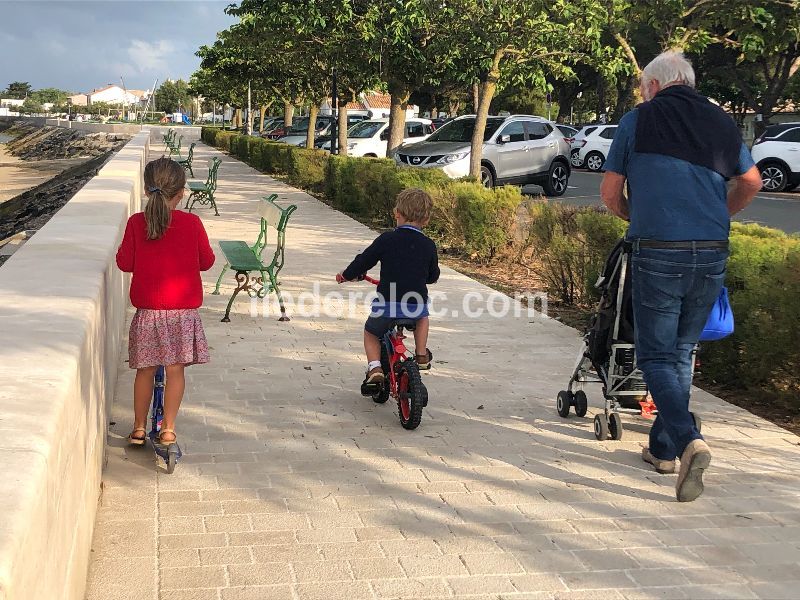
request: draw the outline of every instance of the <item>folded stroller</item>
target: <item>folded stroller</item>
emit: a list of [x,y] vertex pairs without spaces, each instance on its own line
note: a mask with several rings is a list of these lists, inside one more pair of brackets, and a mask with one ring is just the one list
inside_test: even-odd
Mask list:
[[[588,400],[583,388],[585,383],[601,383],[605,401],[603,413],[598,413],[594,419],[594,432],[597,440],[622,439],[623,430],[620,413],[634,414],[649,418],[657,413],[657,408],[650,398],[641,372],[636,365],[630,267],[631,245],[624,240],[620,240],[609,256],[595,286],[602,295],[584,337],[584,343],[566,390],[559,391],[557,398],[557,410],[560,417],[567,418],[572,406],[577,416],[584,417],[588,409]],[[699,417],[693,415],[698,431],[701,425]]]

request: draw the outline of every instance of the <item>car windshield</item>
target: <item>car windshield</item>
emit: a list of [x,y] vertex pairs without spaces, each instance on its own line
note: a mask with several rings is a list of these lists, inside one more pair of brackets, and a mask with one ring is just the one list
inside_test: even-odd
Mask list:
[[308,117],[304,117],[295,121],[289,131],[290,136],[291,134],[307,133],[310,120]]
[[[435,131],[435,133],[428,138],[428,141],[471,143],[475,125],[475,118],[468,118],[466,119],[460,119],[447,123]],[[487,121],[483,139],[485,142],[495,133],[505,120],[505,118],[490,118]]]
[[384,122],[376,121],[363,121],[356,124],[351,127],[348,133],[348,137],[355,138],[371,138],[386,125]]

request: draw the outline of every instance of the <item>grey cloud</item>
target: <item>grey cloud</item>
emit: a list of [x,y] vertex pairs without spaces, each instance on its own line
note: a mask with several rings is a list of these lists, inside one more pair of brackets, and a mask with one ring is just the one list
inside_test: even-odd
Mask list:
[[235,20],[223,13],[227,1],[122,1],[29,0],[25,1],[0,1],[0,39],[4,48],[0,56],[0,90],[13,80],[29,81],[34,88],[55,87],[76,91],[85,91],[110,83],[117,83],[122,75],[128,88],[143,89],[151,87],[155,79],[187,77],[198,67],[199,59],[193,54],[200,45],[213,43],[216,32],[229,26]]

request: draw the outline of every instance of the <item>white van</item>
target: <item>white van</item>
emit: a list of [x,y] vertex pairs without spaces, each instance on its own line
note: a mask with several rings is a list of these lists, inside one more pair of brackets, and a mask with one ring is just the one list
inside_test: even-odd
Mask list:
[[[356,157],[385,157],[387,150],[389,118],[368,120],[355,124],[348,132],[348,155]],[[403,142],[404,146],[425,140],[433,133],[432,121],[428,119],[416,118],[411,118],[406,120],[405,126],[406,130]],[[322,147],[330,151],[330,142]]]

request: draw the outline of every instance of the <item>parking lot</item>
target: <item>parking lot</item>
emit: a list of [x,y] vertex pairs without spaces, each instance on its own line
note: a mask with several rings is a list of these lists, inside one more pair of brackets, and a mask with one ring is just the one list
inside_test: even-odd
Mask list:
[[[763,225],[780,229],[790,233],[800,233],[800,190],[794,192],[782,193],[759,193],[751,205],[736,216],[735,220],[745,222],[755,222]],[[559,200],[569,204],[584,206],[602,205],[599,191],[602,174],[594,173],[579,169],[572,171],[567,192]],[[534,186],[528,186],[523,190],[529,194],[541,194],[541,188]]]

